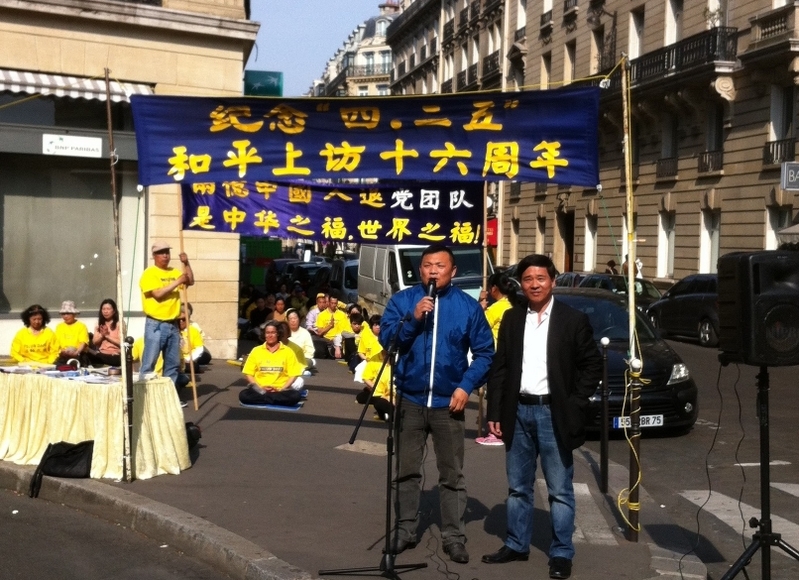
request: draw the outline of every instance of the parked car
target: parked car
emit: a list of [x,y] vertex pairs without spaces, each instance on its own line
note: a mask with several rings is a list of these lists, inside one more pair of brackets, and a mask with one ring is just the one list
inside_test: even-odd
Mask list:
[[329,292],[345,303],[358,303],[358,259],[346,259],[344,260],[334,260],[329,268],[324,268],[317,271],[310,283],[308,294],[310,299],[320,292]]
[[[579,282],[579,287],[586,288],[598,288],[610,291],[617,294],[624,295],[628,295],[628,278],[622,275],[602,274],[588,274]],[[643,279],[636,279],[634,285],[635,297],[636,305],[645,311],[649,304],[661,298],[661,293],[654,285],[651,281]]]
[[268,266],[265,272],[265,284],[268,289],[271,285],[276,288],[282,283],[288,283],[294,266],[295,265],[304,262],[294,258],[279,258],[273,260]]
[[303,262],[298,264],[294,264],[291,272],[290,285],[298,283],[307,290],[312,280],[318,271],[323,270],[330,270],[332,267],[330,263],[324,262],[309,261],[311,262]]
[[577,287],[585,276],[585,274],[574,272],[565,272],[558,275],[555,280],[556,282],[556,286],[563,287]]
[[719,328],[718,303],[718,278],[716,274],[695,274],[686,277],[676,283],[664,293],[661,299],[651,304],[647,312],[652,322],[663,336],[678,336],[696,339],[703,347],[717,347]]
[[[694,425],[698,415],[697,388],[688,369],[679,356],[658,334],[644,313],[637,313],[636,329],[640,351],[639,357],[642,361],[641,422],[642,427],[688,429]],[[626,300],[621,297],[599,289],[555,287],[553,298],[587,314],[594,331],[594,338],[601,350],[600,341],[605,336],[611,341],[607,347],[609,403],[611,428],[621,428],[622,404],[624,399],[629,341],[629,322]],[[590,409],[587,427],[592,430],[600,427],[601,389],[590,398]]]

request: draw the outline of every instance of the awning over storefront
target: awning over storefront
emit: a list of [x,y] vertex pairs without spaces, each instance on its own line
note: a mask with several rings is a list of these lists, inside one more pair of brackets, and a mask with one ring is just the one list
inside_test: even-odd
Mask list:
[[[0,69],[0,91],[8,91],[18,93],[53,95],[60,97],[65,97],[91,99],[105,101],[106,95],[105,80],[101,78],[87,78],[23,71]],[[128,102],[130,95],[137,94],[150,95],[154,92],[150,85],[138,83],[119,82],[112,80],[110,84],[110,92],[111,100],[115,102]]]

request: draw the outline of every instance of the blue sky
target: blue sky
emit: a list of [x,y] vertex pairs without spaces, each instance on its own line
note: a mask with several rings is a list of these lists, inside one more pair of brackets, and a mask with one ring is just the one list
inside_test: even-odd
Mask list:
[[326,63],[342,45],[347,37],[357,25],[369,18],[378,15],[381,2],[377,0],[251,0],[251,19],[261,23],[255,46],[246,67],[249,70],[283,71],[283,96],[299,96],[308,90],[313,80],[321,76]]

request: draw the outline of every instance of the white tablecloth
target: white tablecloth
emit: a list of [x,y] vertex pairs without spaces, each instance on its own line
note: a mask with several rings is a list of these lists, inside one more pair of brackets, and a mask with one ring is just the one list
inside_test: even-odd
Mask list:
[[[64,441],[74,443],[86,440],[94,440],[91,478],[123,479],[125,397],[122,383],[94,384],[33,374],[0,374],[0,458],[19,464],[38,464],[48,444]],[[188,450],[184,419],[175,388],[169,379],[161,378],[134,384],[133,429],[133,460],[135,479],[145,479],[164,474],[177,474],[191,466]]]

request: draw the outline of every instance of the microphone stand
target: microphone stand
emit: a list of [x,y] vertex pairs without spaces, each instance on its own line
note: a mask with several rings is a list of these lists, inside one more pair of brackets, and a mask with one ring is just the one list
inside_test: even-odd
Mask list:
[[427,567],[427,563],[420,563],[401,565],[395,565],[396,531],[392,543],[392,496],[394,441],[398,435],[399,427],[398,415],[400,402],[395,405],[394,398],[394,364],[397,353],[397,342],[398,336],[404,324],[411,318],[410,313],[400,320],[394,335],[391,340],[385,357],[379,370],[369,397],[363,406],[361,414],[348,444],[354,443],[367,411],[374,398],[374,392],[387,365],[391,364],[391,375],[389,387],[389,400],[393,408],[393,412],[389,414],[388,429],[386,444],[387,457],[386,462],[386,486],[385,545],[379,567],[345,568],[341,569],[319,570],[318,575],[346,575],[350,576],[371,575],[376,575],[394,580],[398,580],[400,572],[422,569]]

